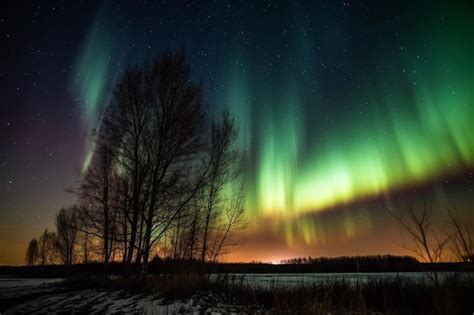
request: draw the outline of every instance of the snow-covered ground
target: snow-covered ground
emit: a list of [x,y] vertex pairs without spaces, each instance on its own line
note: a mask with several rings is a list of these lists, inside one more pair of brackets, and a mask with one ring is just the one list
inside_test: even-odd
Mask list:
[[118,313],[125,314],[227,314],[263,313],[257,309],[249,309],[214,293],[208,292],[197,292],[190,298],[186,300],[166,301],[159,296],[135,294],[123,291],[113,291],[89,289],[85,290],[72,290],[64,287],[57,281],[61,279],[36,279],[0,278],[0,313],[9,314],[34,314],[38,313],[45,314],[57,313],[114,314]]
[[262,313],[255,309],[248,309],[234,303],[230,303],[212,293],[197,293],[187,300],[181,301],[167,302],[157,296],[147,296],[132,294],[122,291],[88,290],[79,290],[67,292],[47,292],[26,302],[21,303],[8,309],[4,314],[32,314],[39,313],[43,314],[60,313],[111,314],[213,314],[229,314]]

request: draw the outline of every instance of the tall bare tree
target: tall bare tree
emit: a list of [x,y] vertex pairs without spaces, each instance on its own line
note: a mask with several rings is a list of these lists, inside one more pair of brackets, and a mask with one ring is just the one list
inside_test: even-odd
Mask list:
[[145,227],[143,255],[143,262],[146,267],[152,249],[160,240],[161,236],[176,223],[181,226],[184,211],[203,183],[204,173],[193,172],[196,168],[196,158],[203,152],[204,124],[203,95],[201,86],[191,83],[189,76],[189,66],[186,62],[183,51],[173,54],[166,54],[155,62],[147,76],[151,92],[150,98],[154,120],[151,131],[152,136],[147,144],[152,165],[149,180],[150,198],[145,215]]
[[[233,148],[233,144],[237,136],[237,132],[234,121],[230,116],[229,112],[225,111],[219,123],[213,123],[211,129],[211,139],[209,158],[210,168],[204,192],[205,200],[203,213],[201,261],[204,269],[206,259],[215,260],[219,255],[231,230],[237,226],[237,219],[241,217],[242,209],[241,197],[234,199],[239,203],[232,204],[225,190],[226,186],[231,185],[234,181],[241,173],[238,167],[238,163],[240,159],[240,153]],[[212,237],[214,241],[213,250],[210,250],[210,240]],[[223,221],[228,213],[227,222]],[[239,193],[244,193],[242,188]]]
[[[218,206],[223,199],[223,187],[235,177],[231,170],[237,155],[231,147],[236,135],[233,121],[227,112],[223,117],[222,121],[212,126],[210,150],[205,146],[209,136],[203,103],[202,85],[192,83],[183,51],[175,53],[168,53],[154,60],[150,66],[137,66],[128,68],[115,87],[112,100],[106,108],[96,138],[96,146],[92,162],[84,175],[79,191],[84,208],[82,212],[89,222],[87,231],[95,238],[100,238],[103,242],[104,264],[108,263],[110,256],[114,259],[117,251],[121,250],[125,273],[130,275],[132,264],[142,265],[141,271],[145,274],[149,259],[164,237],[173,239],[174,256],[181,258],[186,256],[193,257],[197,252],[197,245],[203,243],[197,236],[207,224],[207,231],[215,228],[214,217],[223,217],[226,211]],[[224,240],[236,225],[238,211],[227,215],[228,232],[222,227]],[[204,254],[212,258],[204,245]],[[225,241],[221,240],[221,245],[213,248],[222,248]],[[205,220],[201,220],[201,215],[208,215]],[[209,242],[206,234],[204,244]]]
[[230,191],[227,191],[228,197],[228,201],[224,207],[218,226],[218,232],[215,237],[212,250],[211,262],[216,262],[221,255],[228,254],[230,251],[241,243],[239,239],[236,239],[237,232],[245,228],[247,222],[245,218],[245,189],[244,185],[245,181],[243,176],[239,182],[233,184],[237,187],[232,187]]
[[56,216],[55,225],[56,223],[56,233],[55,246],[57,250],[59,258],[64,264],[68,265],[74,263],[75,255],[75,248],[77,239],[78,227],[78,219],[77,215],[78,209],[75,205],[68,208],[64,208],[60,209]]
[[39,236],[38,243],[38,257],[40,265],[44,265],[52,263],[55,261],[56,256],[54,243],[55,243],[56,236],[54,232],[50,232],[46,228],[40,237]]
[[123,218],[126,222],[126,226],[122,226],[126,232],[123,236],[127,238],[125,242],[127,246],[125,260],[126,272],[129,274],[133,258],[137,253],[137,239],[139,235],[139,222],[148,198],[148,189],[146,185],[147,174],[149,170],[149,158],[146,147],[146,140],[151,136],[149,131],[151,109],[147,97],[146,77],[142,68],[136,67],[129,67],[115,88],[112,101],[105,113],[101,132],[113,146],[118,169],[126,179],[128,187],[122,200],[127,199],[127,205],[123,209]]
[[188,244],[186,257],[191,260],[192,259],[196,259],[196,253],[198,252],[200,231],[201,231],[201,211],[203,208],[202,203],[204,199],[203,190],[200,193],[193,202],[190,208],[190,222],[189,229],[187,232],[187,242]]
[[85,205],[82,209],[81,217],[84,224],[84,232],[89,233],[100,239],[102,243],[102,258],[104,263],[105,275],[108,270],[108,265],[112,251],[116,226],[118,215],[117,213],[118,209],[113,203],[113,197],[116,192],[115,187],[115,176],[116,172],[114,168],[114,154],[110,145],[102,139],[99,134],[95,154],[90,165],[84,175],[78,191],[82,201]]
[[88,218],[89,214],[87,207],[84,203],[76,205],[77,209],[76,217],[77,221],[77,241],[78,245],[77,247],[82,253],[76,256],[82,256],[81,262],[85,264],[89,262],[92,250],[92,243],[94,235]]
[[37,239],[33,238],[29,243],[27,249],[25,257],[25,261],[28,266],[32,266],[36,264],[38,257],[38,251],[39,251],[38,247],[38,243]]
[[130,265],[134,257],[136,262],[146,266],[151,250],[189,201],[197,190],[191,186],[199,186],[189,179],[189,172],[195,163],[194,158],[202,149],[202,140],[204,129],[203,95],[201,86],[191,83],[189,76],[189,67],[182,52],[169,53],[156,59],[149,69],[136,67],[128,70],[115,89],[113,102],[106,115],[104,127],[108,136],[116,145],[117,161],[125,177],[129,178],[128,185],[127,205],[124,209],[124,216],[127,220],[122,229],[126,231],[127,253],[126,264]]

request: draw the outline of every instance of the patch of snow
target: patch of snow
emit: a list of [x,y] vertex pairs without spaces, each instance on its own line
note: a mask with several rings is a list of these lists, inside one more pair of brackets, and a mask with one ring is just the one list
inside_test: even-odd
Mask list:
[[16,287],[33,286],[39,286],[41,285],[54,283],[62,281],[64,279],[32,278],[20,278],[4,277],[0,277],[0,288]]
[[166,301],[158,296],[146,296],[119,291],[93,290],[89,289],[69,292],[63,292],[47,293],[16,306],[6,311],[5,314],[11,314],[20,313],[24,314],[37,313],[93,313],[114,314],[118,313],[149,314],[212,314],[216,315],[227,314],[246,314],[264,313],[255,309],[249,309],[234,303],[229,303],[219,296],[210,292],[198,292],[190,298],[185,300],[171,301]]

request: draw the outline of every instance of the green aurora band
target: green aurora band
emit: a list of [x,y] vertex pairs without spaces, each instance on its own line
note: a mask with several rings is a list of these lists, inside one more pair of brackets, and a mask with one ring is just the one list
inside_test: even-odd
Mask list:
[[[474,144],[473,57],[472,23],[467,18],[456,21],[453,15],[449,24],[440,22],[440,15],[433,15],[429,21],[419,26],[408,41],[395,47],[391,63],[381,67],[375,66],[362,85],[354,86],[348,96],[339,95],[339,102],[346,104],[345,111],[335,113],[323,108],[317,112],[303,112],[312,104],[297,88],[306,85],[299,73],[302,68],[290,63],[282,66],[286,72],[283,93],[271,86],[281,87],[281,82],[257,83],[266,81],[254,74],[254,80],[233,65],[226,66],[229,91],[224,98],[239,122],[241,134],[240,147],[249,151],[250,160],[255,159],[254,167],[250,171],[248,211],[251,218],[266,217],[286,221],[285,233],[287,241],[295,231],[301,230],[306,243],[311,243],[314,224],[302,218],[295,229],[290,226],[291,218],[297,219],[303,215],[354,202],[363,198],[379,196],[412,185],[422,185],[439,178],[458,174],[474,167]],[[291,52],[304,59],[304,42],[299,41],[296,26],[294,44]],[[259,89],[257,100],[252,103],[252,94],[248,92],[249,86],[255,86]],[[352,221],[344,217],[343,224],[350,233],[356,229]],[[265,109],[255,116],[254,104]],[[302,119],[308,115],[314,115],[314,125],[310,125],[311,118]],[[250,135],[256,136],[252,143]]]
[[[100,123],[100,117],[105,104],[109,101],[113,84],[119,73],[123,56],[117,56],[117,46],[113,39],[103,18],[103,8],[98,13],[92,26],[87,34],[80,53],[74,66],[72,82],[72,88],[83,105],[83,114],[86,130],[90,131],[94,128],[98,128],[98,123]],[[84,172],[87,168],[92,158],[94,147],[94,141],[88,141],[86,144],[84,160],[80,171]]]

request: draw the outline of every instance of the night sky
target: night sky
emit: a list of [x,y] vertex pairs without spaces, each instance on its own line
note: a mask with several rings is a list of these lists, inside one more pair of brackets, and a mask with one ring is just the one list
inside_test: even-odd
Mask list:
[[[229,1],[39,1],[24,2],[4,1],[0,13],[0,264],[21,264],[28,241],[47,227],[52,228],[54,215],[59,208],[74,203],[75,197],[67,192],[87,166],[91,150],[88,134],[94,127],[117,79],[128,64],[143,63],[165,51],[184,48],[192,70],[192,79],[203,83],[208,111],[215,116],[227,106],[236,118],[239,129],[238,147],[244,150],[249,162],[246,176],[248,228],[241,234],[245,244],[227,259],[276,261],[298,255],[308,256],[407,253],[400,245],[403,239],[400,229],[388,214],[388,209],[402,213],[408,203],[431,199],[440,208],[449,203],[471,218],[474,204],[474,60],[474,25],[472,1],[446,1],[442,6],[428,1]],[[436,216],[437,223],[442,224],[443,217],[440,209]]]

